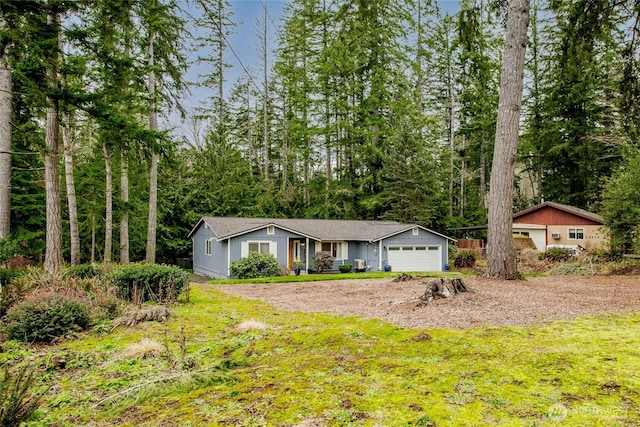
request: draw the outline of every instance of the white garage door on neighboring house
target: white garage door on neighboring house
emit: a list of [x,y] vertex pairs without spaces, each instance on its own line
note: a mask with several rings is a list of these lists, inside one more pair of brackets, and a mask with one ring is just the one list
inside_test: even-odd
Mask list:
[[442,271],[441,254],[441,246],[430,245],[417,245],[415,246],[388,246],[388,263],[391,267],[392,271],[402,272],[413,271]]

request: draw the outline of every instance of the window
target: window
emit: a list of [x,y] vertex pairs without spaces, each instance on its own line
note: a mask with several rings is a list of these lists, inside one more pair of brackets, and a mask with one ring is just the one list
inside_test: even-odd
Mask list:
[[412,234],[415,236],[419,235],[419,229],[418,227],[414,227],[412,231]]
[[270,242],[248,242],[248,248],[249,252],[257,252],[261,253],[266,254],[270,253],[270,248],[269,246]]
[[329,242],[322,242],[321,246],[321,250],[329,253],[337,260],[347,259],[347,243],[345,242],[327,241]]
[[530,236],[530,232],[526,231],[514,231],[513,234],[521,235],[529,237]]
[[583,228],[579,228],[571,229],[570,227],[569,232],[569,239],[575,239],[573,240],[580,239],[584,239],[584,230]]
[[211,254],[212,256],[212,240],[210,239],[208,239],[205,244],[205,254],[210,256]]
[[267,235],[274,235],[275,233],[275,227],[272,225],[271,225],[267,227]]

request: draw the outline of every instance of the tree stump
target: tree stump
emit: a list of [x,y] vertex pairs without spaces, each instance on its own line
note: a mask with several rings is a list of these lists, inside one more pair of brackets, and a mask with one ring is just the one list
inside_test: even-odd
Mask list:
[[426,282],[426,289],[424,294],[419,299],[426,302],[439,298],[450,298],[461,292],[468,292],[469,290],[462,279],[441,279],[433,279]]

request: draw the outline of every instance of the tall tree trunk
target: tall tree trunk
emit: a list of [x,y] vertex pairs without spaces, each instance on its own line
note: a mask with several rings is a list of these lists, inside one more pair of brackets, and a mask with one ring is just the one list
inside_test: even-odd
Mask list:
[[105,230],[104,253],[103,259],[105,264],[111,263],[112,243],[113,215],[113,185],[112,181],[111,158],[110,150],[106,143],[105,143],[103,147],[105,163]]
[[264,16],[264,21],[262,41],[263,80],[263,127],[262,131],[263,135],[263,151],[264,179],[268,181],[269,177],[270,160],[269,157],[269,140],[268,117],[268,99],[269,95],[268,88],[268,63],[267,48],[268,42],[267,38],[268,34],[267,30],[268,26],[268,21],[267,2],[263,2]]
[[[8,52],[4,51],[0,60],[0,239],[8,237],[10,233],[10,214],[11,192],[11,171],[12,167],[11,154],[11,148],[12,134],[11,130],[12,112],[12,73],[9,62]],[[3,30],[5,25],[4,20],[0,17],[0,30]]]
[[[74,143],[69,122],[63,127],[63,137],[65,176],[66,192],[69,214],[70,248],[70,261],[71,265],[76,265],[80,264],[80,243],[76,193],[73,172],[73,147]],[[73,121],[72,117],[68,116],[68,121]]]
[[487,267],[487,276],[513,280],[520,277],[517,268],[516,252],[512,234],[513,195],[515,167],[517,149],[520,114],[522,99],[524,62],[527,39],[527,31],[529,20],[529,0],[510,0],[509,4],[503,61],[496,132],[496,138],[490,184],[489,215],[487,251],[488,260]]
[[[150,178],[148,225],[147,236],[146,255],[145,259],[147,263],[154,264],[156,257],[156,238],[157,216],[157,180],[159,156],[154,152],[151,157]],[[153,131],[158,131],[158,125],[155,98],[155,73],[153,69],[154,63],[154,36],[152,33],[150,36],[148,51],[148,62],[150,69],[148,80],[148,89],[151,100],[149,120],[149,128]]]
[[129,187],[128,160],[127,153],[123,152],[121,159],[121,175],[120,179],[121,187],[121,200],[123,205],[120,218],[120,263],[125,264],[130,262],[129,255],[129,211],[128,207],[129,197]]
[[[448,90],[449,92],[449,103],[448,126],[450,165],[449,188],[449,216],[453,218],[454,198],[454,184],[455,174],[454,170],[455,166],[454,162],[455,148],[455,102],[453,84],[451,79]],[[449,68],[450,78],[452,72],[450,66]]]
[[[326,176],[325,181],[325,218],[330,219],[331,188],[332,174],[332,160],[331,137],[331,117],[329,91],[329,78],[325,70],[325,75],[323,79],[324,116],[325,171]],[[325,16],[327,9],[326,0],[323,0],[323,5],[322,10],[323,16],[322,23],[323,27],[322,32],[322,51],[327,53],[328,39],[328,35],[327,20]]]
[[[50,273],[57,273],[63,265],[62,250],[62,222],[60,204],[60,194],[59,151],[59,121],[58,100],[55,94],[58,88],[58,50],[52,55],[52,60],[47,71],[47,75],[49,90],[46,97],[46,132],[45,137],[46,153],[44,161],[45,169],[46,217],[46,244],[44,270]],[[47,17],[47,25],[55,27],[59,46],[60,40],[60,15],[56,13],[50,13]]]
[[[91,253],[90,257],[92,265],[94,262],[95,264],[96,256],[95,258],[96,246],[96,231],[95,216],[95,212],[92,211],[91,218]],[[94,204],[95,206],[95,202],[94,200]]]
[[486,162],[487,152],[486,145],[487,145],[484,133],[482,131],[481,136],[482,140],[480,146],[480,152],[479,175],[479,206],[484,209],[487,205],[486,200],[487,194],[487,186],[486,182],[487,172],[487,167]]

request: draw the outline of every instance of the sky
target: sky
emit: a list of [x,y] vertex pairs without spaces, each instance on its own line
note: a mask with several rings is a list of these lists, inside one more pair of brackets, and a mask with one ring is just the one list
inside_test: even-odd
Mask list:
[[[259,58],[258,38],[256,34],[257,22],[263,18],[265,6],[270,20],[268,31],[268,37],[271,48],[275,48],[277,40],[277,32],[283,16],[283,10],[288,0],[229,0],[233,15],[233,21],[238,23],[228,41],[233,50],[229,49],[225,52],[225,60],[232,66],[226,70],[226,81],[225,85],[227,94],[239,77],[246,75],[245,69],[254,75],[254,80],[259,72],[258,58]],[[184,106],[188,111],[194,111],[210,94],[205,89],[193,87],[190,96],[185,97]],[[453,13],[458,9],[458,0],[439,0],[441,10]],[[204,69],[196,64],[192,64],[187,75],[187,81],[198,81],[198,75],[203,73]],[[176,116],[170,116],[167,124],[170,128],[184,126]],[[182,0],[184,8],[187,0]]]
[[[277,40],[277,27],[279,26],[286,0],[230,0],[232,19],[237,25],[228,40],[233,50],[229,49],[225,52],[225,61],[232,66],[225,71],[225,85],[227,94],[239,77],[246,75],[245,69],[252,73],[254,80],[259,70],[256,59],[259,55],[258,38],[256,34],[257,22],[263,18],[265,5],[271,22],[268,28],[268,39],[273,49]],[[212,93],[203,88],[191,87],[191,94],[185,97],[183,104],[188,113],[195,111]],[[200,75],[207,71],[204,66],[193,63],[196,56],[191,56],[186,80],[193,82],[198,80]],[[171,115],[166,123],[167,127],[178,127],[182,126],[180,118],[176,115]],[[195,9],[187,7],[185,0],[182,5],[188,12],[193,13]],[[195,34],[198,29],[190,29]]]

